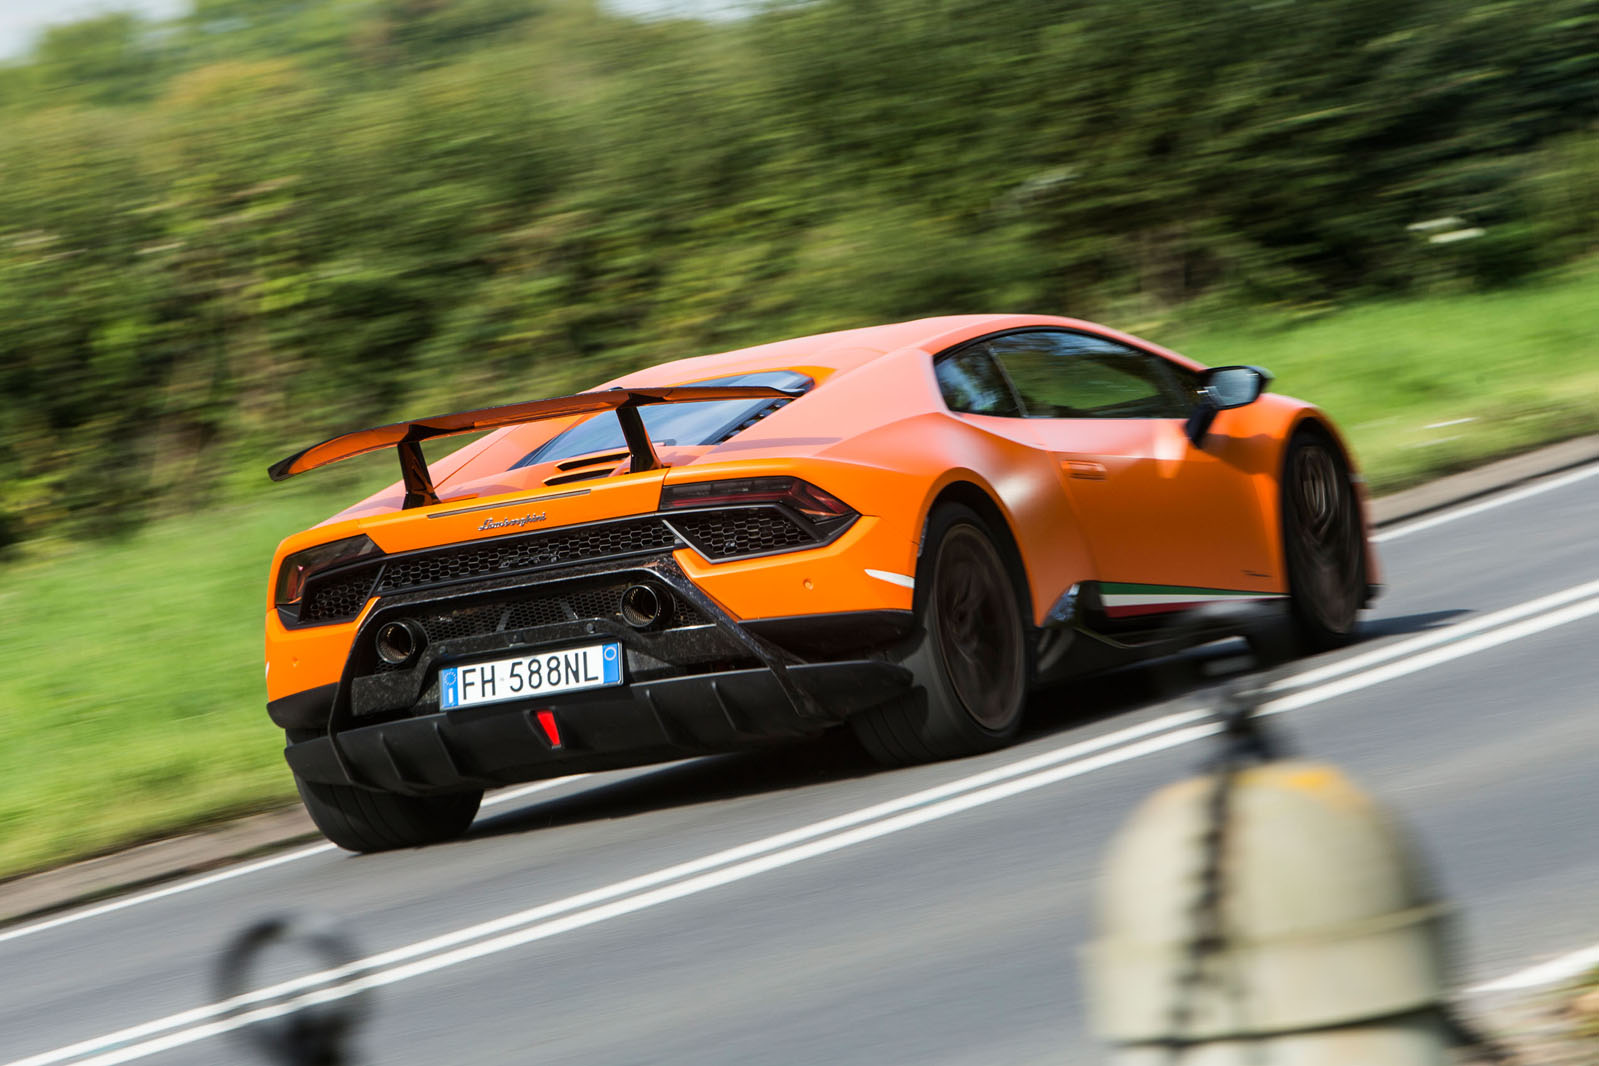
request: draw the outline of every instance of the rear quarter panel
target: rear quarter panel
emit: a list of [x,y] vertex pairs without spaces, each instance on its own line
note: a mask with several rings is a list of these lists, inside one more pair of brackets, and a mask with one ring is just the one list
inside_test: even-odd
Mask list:
[[[967,482],[984,491],[998,506],[1016,543],[1026,573],[1035,623],[1069,584],[1092,576],[1092,563],[1081,540],[1069,498],[1062,492],[1052,456],[984,429],[985,416],[957,415],[946,411],[933,377],[930,352],[908,347],[849,372],[791,409],[780,412],[706,456],[705,462],[672,470],[668,481],[691,480],[713,476],[745,476],[784,470],[814,482],[871,519],[859,538],[848,535],[829,550],[739,564],[708,564],[681,552],[686,570],[727,609],[745,619],[881,606],[910,608],[911,590],[864,574],[868,568],[914,578],[922,533],[933,504],[952,483]],[[806,572],[790,574],[785,561],[806,561]],[[825,584],[812,571],[825,562],[829,568]]]

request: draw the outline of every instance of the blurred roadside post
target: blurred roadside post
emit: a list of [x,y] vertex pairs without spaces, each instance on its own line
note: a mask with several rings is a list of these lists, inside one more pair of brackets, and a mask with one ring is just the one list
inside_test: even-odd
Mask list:
[[1447,1008],[1447,906],[1426,877],[1417,853],[1390,815],[1332,765],[1279,757],[1253,714],[1256,696],[1234,696],[1220,713],[1222,751],[1202,773],[1162,789],[1143,803],[1115,836],[1100,882],[1096,940],[1083,953],[1095,1033],[1112,1046],[1110,1062],[1124,1066],[1440,1066],[1452,1061],[1450,1049],[1467,1045],[1497,1055],[1462,1029]]

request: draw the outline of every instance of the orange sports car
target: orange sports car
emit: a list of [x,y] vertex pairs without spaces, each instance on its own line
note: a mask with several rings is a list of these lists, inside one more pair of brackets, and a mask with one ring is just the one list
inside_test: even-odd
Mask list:
[[[943,317],[839,332],[661,364],[584,393],[387,425],[329,439],[272,466],[274,481],[377,449],[396,449],[403,479],[280,546],[272,563],[266,618],[267,702],[309,814],[334,843],[360,851],[424,844],[463,833],[488,786],[727,750],[847,724],[876,758],[898,764],[991,750],[1015,737],[1029,689],[1170,646],[1171,615],[1218,601],[1271,601],[1311,648],[1344,641],[1377,588],[1360,478],[1332,422],[1313,405],[1265,391],[1270,375],[1254,366],[1205,367],[1146,341],[1091,323],[1044,315]],[[423,442],[484,429],[494,431],[430,464]],[[1178,629],[1197,639],[1217,634],[1193,624]]]

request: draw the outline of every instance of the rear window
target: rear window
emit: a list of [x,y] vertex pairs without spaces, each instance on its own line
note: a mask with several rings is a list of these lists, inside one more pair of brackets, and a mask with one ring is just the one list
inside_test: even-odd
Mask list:
[[[665,446],[689,446],[719,444],[791,401],[783,398],[743,400],[727,400],[644,406],[640,414],[653,444]],[[604,411],[576,424],[532,451],[513,465],[512,469],[609,451],[626,451],[626,444],[616,415]],[[686,383],[695,386],[767,386],[790,391],[808,391],[815,383],[807,376],[794,371],[768,371]]]

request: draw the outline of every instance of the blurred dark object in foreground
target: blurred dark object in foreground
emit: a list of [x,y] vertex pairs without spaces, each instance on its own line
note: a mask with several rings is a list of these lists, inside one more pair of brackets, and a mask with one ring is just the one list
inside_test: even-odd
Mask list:
[[[353,966],[359,957],[352,943],[330,916],[294,914],[265,918],[243,929],[222,953],[217,974],[219,997],[224,1003],[237,1002],[232,1018],[246,1020],[235,1030],[271,1062],[283,1066],[355,1066],[350,1042],[370,1012],[371,993],[361,985],[363,974]],[[290,978],[260,989],[251,987],[263,967],[264,955],[276,949],[289,949],[302,958],[308,956],[320,968],[305,977]]]

